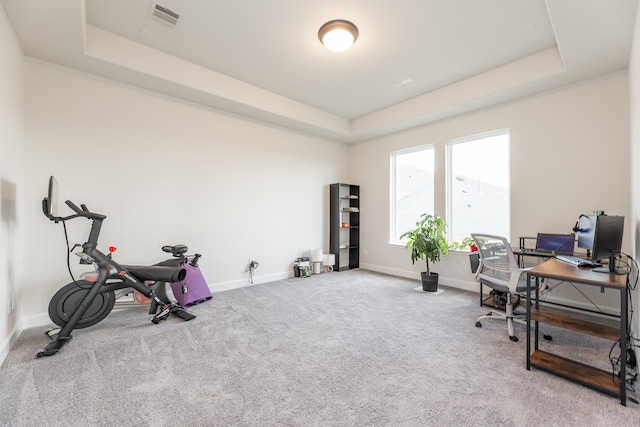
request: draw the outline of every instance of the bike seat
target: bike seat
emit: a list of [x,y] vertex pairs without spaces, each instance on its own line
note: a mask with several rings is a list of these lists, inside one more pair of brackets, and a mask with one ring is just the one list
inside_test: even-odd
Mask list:
[[165,252],[170,253],[174,256],[178,257],[188,251],[188,247],[185,245],[179,244],[181,245],[176,245],[172,246],[168,245],[167,246],[163,246],[162,249]]

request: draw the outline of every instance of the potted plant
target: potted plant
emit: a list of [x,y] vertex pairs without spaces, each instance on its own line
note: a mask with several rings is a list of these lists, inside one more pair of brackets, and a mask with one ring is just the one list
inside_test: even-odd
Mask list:
[[477,244],[472,236],[465,236],[460,242],[456,241],[452,242],[450,248],[453,249],[463,251],[469,251],[469,257],[471,268],[471,273],[476,273],[477,269],[479,266],[479,256]]
[[419,220],[416,223],[416,228],[410,231],[403,233],[400,238],[408,238],[406,248],[411,249],[411,257],[413,265],[418,260],[426,260],[426,271],[421,273],[423,291],[437,292],[438,286],[438,273],[430,271],[430,263],[438,262],[440,258],[448,253],[449,246],[445,236],[447,224],[442,217],[425,213],[421,215]]
[[460,242],[456,241],[452,242],[451,245],[451,249],[459,250],[463,250],[464,251],[468,250],[473,253],[477,251],[478,249],[476,245],[475,241],[472,236],[465,236]]

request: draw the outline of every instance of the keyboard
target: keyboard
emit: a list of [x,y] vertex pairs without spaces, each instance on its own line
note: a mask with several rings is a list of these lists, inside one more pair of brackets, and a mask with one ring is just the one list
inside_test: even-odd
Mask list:
[[597,262],[574,256],[566,255],[557,255],[556,258],[560,261],[571,264],[577,266],[584,266],[597,267],[602,265]]

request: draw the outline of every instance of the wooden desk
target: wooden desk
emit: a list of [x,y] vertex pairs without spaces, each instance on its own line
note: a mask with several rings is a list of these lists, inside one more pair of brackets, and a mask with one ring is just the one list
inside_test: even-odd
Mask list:
[[[535,302],[532,306],[531,292],[527,292],[527,371],[532,366],[619,398],[622,405],[626,405],[626,371],[627,349],[626,335],[627,327],[627,276],[592,272],[589,268],[577,267],[554,259],[550,259],[527,271],[528,284],[534,276],[538,286],[542,278],[568,281],[579,284],[615,289],[620,292],[620,303],[621,311],[619,328],[612,327],[576,319],[569,310],[560,314],[546,310],[539,305],[539,292],[536,288]],[[539,322],[598,337],[620,343],[620,377],[613,375],[611,371],[606,371],[546,352],[539,349]],[[531,321],[534,321],[534,347],[532,353],[531,344],[532,332]]]

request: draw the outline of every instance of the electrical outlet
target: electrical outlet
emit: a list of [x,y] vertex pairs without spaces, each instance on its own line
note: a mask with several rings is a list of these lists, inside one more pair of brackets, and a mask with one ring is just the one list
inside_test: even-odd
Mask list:
[[249,273],[249,281],[252,285],[253,283],[253,279],[254,271],[259,265],[259,264],[256,260],[252,259],[250,259],[249,262],[249,267],[246,271],[250,272]]
[[14,298],[13,293],[11,293],[8,298],[8,313],[11,313],[14,309]]

